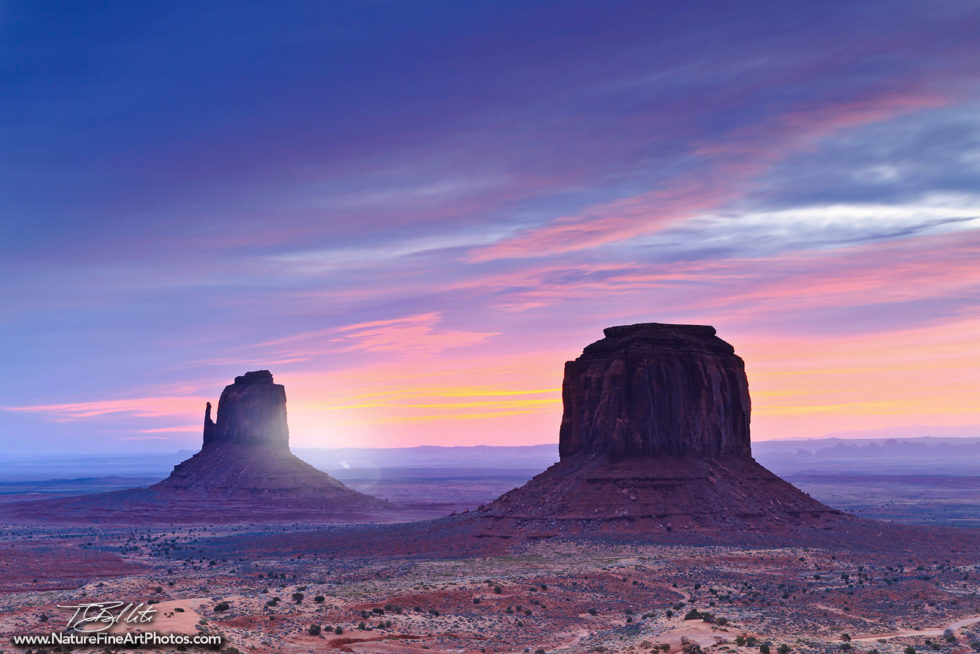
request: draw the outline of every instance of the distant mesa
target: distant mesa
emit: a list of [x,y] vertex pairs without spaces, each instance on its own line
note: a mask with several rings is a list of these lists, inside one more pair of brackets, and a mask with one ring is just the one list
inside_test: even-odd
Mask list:
[[849,517],[816,501],[759,465],[752,457],[749,432],[751,406],[744,364],[731,345],[717,337],[714,327],[647,323],[606,328],[604,338],[587,346],[577,359],[566,363],[562,390],[564,409],[559,436],[560,461],[524,485],[504,495],[476,512],[489,532],[531,528],[547,532],[610,531],[649,533],[826,525]]
[[176,466],[169,477],[150,487],[75,497],[9,504],[4,515],[20,513],[48,521],[155,523],[206,522],[210,523],[299,521],[336,522],[383,520],[391,509],[387,502],[354,490],[290,453],[284,386],[275,383],[270,371],[260,370],[239,376],[223,390],[218,403],[216,420],[212,420],[210,402],[205,407],[202,450]]

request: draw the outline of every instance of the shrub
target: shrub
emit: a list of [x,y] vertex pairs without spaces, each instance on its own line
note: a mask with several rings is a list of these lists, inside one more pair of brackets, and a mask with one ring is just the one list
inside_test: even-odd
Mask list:
[[321,626],[314,624],[309,627],[308,632],[311,636],[317,636],[321,634]]
[[295,603],[297,604],[301,603],[304,597],[304,594],[300,592],[294,592],[291,596]]
[[788,654],[791,648],[786,644],[785,643],[780,645],[777,649],[778,654]]
[[322,595],[318,595],[314,597],[314,602],[318,603],[322,603],[325,601],[325,597]]
[[597,615],[598,612],[596,608],[590,608],[589,610],[588,608],[588,613],[591,615]]
[[916,649],[912,646],[910,645],[905,647],[903,651],[904,653],[905,654],[916,654]]
[[685,620],[694,620],[699,619],[702,617],[700,612],[695,609],[691,609],[683,618]]
[[219,603],[212,609],[216,612],[221,612],[226,611],[230,609],[230,604],[224,601]]
[[342,634],[344,632],[341,626],[340,627],[339,625],[334,628],[334,633],[338,635]]
[[760,654],[770,654],[770,646],[766,643],[762,643],[759,647]]

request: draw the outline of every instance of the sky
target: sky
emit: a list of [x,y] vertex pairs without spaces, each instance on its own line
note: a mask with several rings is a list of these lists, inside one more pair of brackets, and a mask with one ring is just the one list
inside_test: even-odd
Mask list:
[[0,3],[0,437],[7,455],[194,450],[200,443],[204,404],[246,370],[269,369],[286,386],[292,445],[303,448],[557,443],[562,366],[610,325],[655,321],[713,325],[745,360],[753,403],[752,439],[980,435],[980,9],[976,2],[471,2]]

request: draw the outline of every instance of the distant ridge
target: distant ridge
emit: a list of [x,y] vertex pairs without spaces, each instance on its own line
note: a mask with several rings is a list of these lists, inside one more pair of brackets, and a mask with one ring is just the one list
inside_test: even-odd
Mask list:
[[[864,474],[925,474],[980,475],[980,458],[975,453],[980,446],[980,437],[926,437],[882,438],[861,439],[824,438],[758,441],[752,443],[753,458],[780,475],[804,471],[831,472],[860,472]],[[319,469],[338,477],[351,469],[403,468],[472,468],[475,459],[483,462],[484,469],[539,470],[558,461],[558,447],[556,443],[521,446],[419,446],[400,448],[290,448],[295,454]],[[175,452],[120,456],[92,455],[33,457],[6,457],[0,466],[0,482],[33,481],[100,476],[160,477],[167,474],[179,462],[195,454],[188,449]],[[867,446],[881,446],[873,450]]]

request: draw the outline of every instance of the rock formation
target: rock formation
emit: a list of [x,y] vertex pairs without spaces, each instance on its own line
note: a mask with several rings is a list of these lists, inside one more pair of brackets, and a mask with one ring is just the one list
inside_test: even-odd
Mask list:
[[285,388],[275,382],[270,371],[262,370],[235,377],[235,383],[225,387],[219,399],[216,422],[211,420],[211,404],[206,404],[203,445],[200,452],[176,466],[171,476],[148,489],[159,493],[204,494],[211,500],[221,499],[251,503],[264,512],[274,510],[277,503],[286,512],[305,507],[334,514],[358,510],[384,508],[381,501],[348,488],[339,481],[296,457],[289,451]]
[[[202,450],[176,466],[169,477],[149,487],[70,498],[22,503],[20,513],[46,515],[61,521],[96,522],[206,523],[299,521],[338,522],[385,520],[391,508],[386,502],[351,489],[336,479],[296,457],[289,450],[285,388],[274,382],[271,372],[262,370],[236,377],[234,384],[226,386],[219,399],[216,422],[211,417],[211,403],[206,404]],[[18,511],[10,511],[12,517],[19,517]]]
[[211,420],[211,402],[206,403],[203,439],[203,447],[232,443],[242,445],[261,445],[272,450],[288,450],[288,429],[286,417],[286,398],[284,385],[274,384],[273,375],[265,369],[236,377],[234,384],[226,386],[219,399],[217,424]]
[[559,452],[562,459],[581,453],[604,453],[615,459],[631,456],[727,457],[750,458],[749,414],[750,402],[743,360],[735,355],[733,347],[716,336],[714,327],[649,323],[604,329],[605,338],[588,346],[577,360],[566,363],[563,384],[564,411],[559,438]]
[[516,528],[558,533],[588,531],[657,532],[771,528],[776,525],[823,525],[844,515],[817,502],[756,463],[752,457],[749,437],[750,400],[743,362],[710,326],[647,323],[605,329],[605,338],[586,347],[578,359],[566,363],[563,390],[564,411],[560,429],[559,462],[518,489],[513,490],[478,511],[488,532]]

